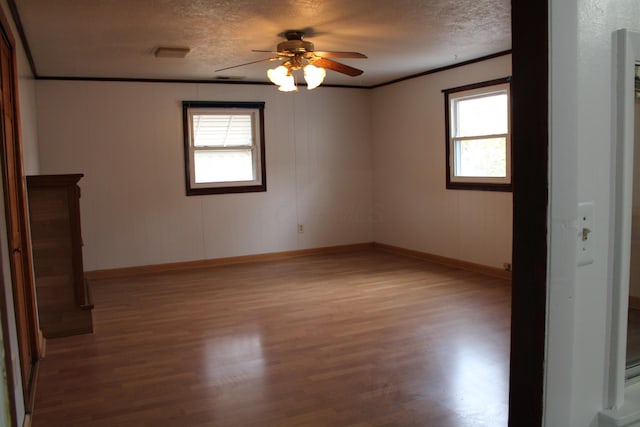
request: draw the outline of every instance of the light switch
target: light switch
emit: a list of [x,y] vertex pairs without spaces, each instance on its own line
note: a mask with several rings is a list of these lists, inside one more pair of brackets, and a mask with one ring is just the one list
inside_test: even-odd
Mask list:
[[593,241],[594,237],[593,228],[593,202],[584,202],[578,204],[577,239],[577,262],[578,266],[582,266],[594,263],[593,254]]

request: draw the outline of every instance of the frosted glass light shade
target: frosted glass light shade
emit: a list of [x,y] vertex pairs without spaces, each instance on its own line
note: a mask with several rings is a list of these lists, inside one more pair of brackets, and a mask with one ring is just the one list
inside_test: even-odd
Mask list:
[[269,79],[275,84],[280,86],[287,78],[287,74],[289,74],[289,70],[285,66],[281,65],[276,68],[267,70],[267,74]]
[[326,75],[325,68],[317,67],[311,64],[309,64],[304,67],[304,77],[307,83],[307,89],[311,90],[319,86],[323,81]]
[[284,79],[281,79],[279,86],[279,91],[288,92],[297,91],[297,87],[295,83],[293,75],[288,74],[290,75],[284,77]]

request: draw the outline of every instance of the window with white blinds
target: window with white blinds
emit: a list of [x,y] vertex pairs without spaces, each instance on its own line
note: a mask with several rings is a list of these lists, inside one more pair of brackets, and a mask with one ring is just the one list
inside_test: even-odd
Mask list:
[[238,192],[266,191],[264,152],[264,138],[263,117],[264,103],[243,103],[186,101],[183,104],[185,127],[185,156],[188,186],[187,195]]

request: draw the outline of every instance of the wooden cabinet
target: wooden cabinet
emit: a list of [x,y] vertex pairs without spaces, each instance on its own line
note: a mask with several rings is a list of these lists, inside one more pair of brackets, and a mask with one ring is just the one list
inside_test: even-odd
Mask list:
[[46,338],[52,338],[93,332],[92,312],[92,304],[88,285],[85,281],[82,257],[82,244],[79,201],[80,193],[78,182],[83,176],[81,173],[71,175],[40,175],[27,177],[27,187],[36,291],[40,328]]

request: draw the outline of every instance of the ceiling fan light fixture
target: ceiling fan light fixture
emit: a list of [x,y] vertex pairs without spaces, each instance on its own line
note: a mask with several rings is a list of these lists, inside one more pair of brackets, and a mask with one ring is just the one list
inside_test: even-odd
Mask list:
[[292,76],[292,71],[303,70],[308,89],[312,90],[323,83],[327,69],[352,77],[361,75],[363,71],[330,58],[357,58],[364,59],[368,57],[360,52],[340,51],[322,51],[316,52],[313,43],[303,40],[305,32],[301,30],[289,30],[284,33],[286,40],[278,44],[276,51],[264,50],[252,50],[256,52],[266,52],[275,54],[275,56],[215,70],[217,72],[239,67],[270,61],[285,61],[279,66],[266,72],[270,81],[279,86],[280,91],[298,91]]
[[323,81],[326,75],[326,72],[324,68],[319,67],[309,64],[304,67],[304,77],[307,83],[307,89],[311,90],[319,86]]

